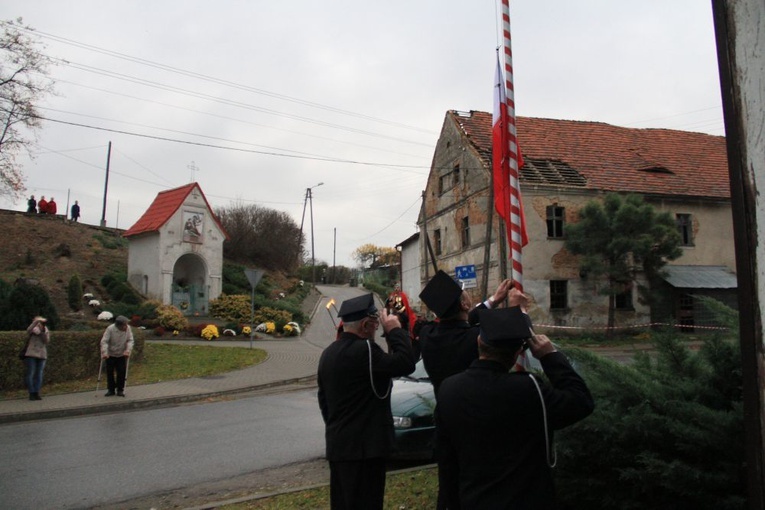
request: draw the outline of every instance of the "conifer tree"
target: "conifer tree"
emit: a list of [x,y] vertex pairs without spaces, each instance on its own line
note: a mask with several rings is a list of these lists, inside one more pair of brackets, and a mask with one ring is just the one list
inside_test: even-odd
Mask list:
[[54,330],[58,322],[58,314],[47,292],[43,287],[20,281],[15,284],[7,299],[4,303],[0,304],[0,331],[11,330],[25,330],[35,316],[42,315],[48,319],[47,326]]
[[79,277],[77,274],[73,274],[70,279],[67,289],[68,304],[72,310],[77,311],[81,309],[83,292],[82,291],[82,285]]
[[[601,292],[609,297],[608,318],[608,332],[614,327],[614,314],[617,295],[636,287],[643,302],[651,303],[650,287],[656,280],[667,261],[677,259],[682,253],[680,247],[680,236],[673,218],[667,212],[657,212],[653,206],[644,202],[640,195],[623,196],[610,192],[602,202],[595,200],[588,202],[579,212],[578,222],[566,226],[566,248],[572,253],[580,256],[580,271],[592,278],[604,278],[606,283]],[[644,275],[649,286],[642,285],[637,277]]]

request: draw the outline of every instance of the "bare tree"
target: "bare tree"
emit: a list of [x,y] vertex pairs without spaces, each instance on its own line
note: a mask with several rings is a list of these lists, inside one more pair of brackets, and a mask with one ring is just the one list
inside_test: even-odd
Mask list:
[[266,269],[294,272],[300,261],[299,255],[303,240],[298,226],[292,218],[286,213],[254,205],[236,204],[227,208],[219,208],[215,212],[229,235],[230,239],[224,243],[224,255],[227,259],[245,264],[255,264]]
[[53,93],[53,80],[49,77],[48,70],[54,61],[43,53],[44,46],[36,37],[32,28],[24,25],[21,18],[0,22],[2,29],[0,36],[0,194],[17,198],[25,191],[23,172],[17,167],[16,158],[24,150],[32,157],[31,149],[36,139],[36,131],[41,127],[41,119],[37,110],[37,104],[47,95]]

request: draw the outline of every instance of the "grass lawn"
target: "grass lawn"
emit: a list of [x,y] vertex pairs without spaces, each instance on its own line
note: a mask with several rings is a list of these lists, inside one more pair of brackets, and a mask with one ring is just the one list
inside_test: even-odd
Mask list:
[[[411,510],[423,510],[435,508],[437,499],[437,469],[433,467],[419,469],[387,475],[384,503],[383,509],[398,510],[402,509]],[[317,509],[329,509],[329,485],[322,487],[298,491],[286,494],[216,507],[221,510],[242,510],[251,509],[266,510]]]
[[[214,375],[239,369],[260,363],[266,358],[266,352],[260,349],[248,349],[244,343],[241,347],[221,347],[201,345],[187,345],[147,343],[144,347],[144,359],[142,363],[131,363],[128,372],[128,386],[156,383],[156,382]],[[52,384],[47,384],[43,379],[42,395],[52,395],[88,391],[95,391],[99,374],[95,373],[89,378]],[[27,397],[27,390],[5,391],[3,397],[9,399]],[[106,388],[105,374],[102,374],[100,388]]]

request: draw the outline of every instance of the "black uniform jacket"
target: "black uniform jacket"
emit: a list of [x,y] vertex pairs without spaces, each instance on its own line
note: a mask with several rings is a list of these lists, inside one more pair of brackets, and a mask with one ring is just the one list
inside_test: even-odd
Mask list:
[[[386,457],[390,454],[394,436],[389,391],[391,378],[407,375],[414,371],[415,361],[408,332],[401,328],[395,328],[387,334],[388,354],[373,341],[368,341],[352,333],[344,332],[322,353],[318,368],[318,401],[325,424],[326,456],[329,461],[357,460]],[[377,396],[373,391],[370,375],[370,347],[371,351],[372,378]],[[377,397],[387,395],[383,400]]]
[[[539,394],[529,374],[524,372],[509,373],[501,363],[487,360],[475,360],[467,371],[444,380],[438,398],[437,426],[439,433],[439,456],[440,480],[448,491],[449,509],[531,509],[536,510],[554,508],[554,489],[551,471],[547,463],[543,413]],[[550,431],[568,426],[588,416],[594,409],[593,399],[584,381],[573,369],[563,354],[554,351],[540,360],[552,387],[537,378],[543,394]]]
[[441,382],[448,377],[466,370],[474,360],[478,358],[477,338],[479,334],[477,309],[486,308],[483,304],[480,304],[471,311],[468,321],[456,320],[444,320],[424,326],[420,332],[419,341],[424,366],[434,387],[434,391],[437,397]]

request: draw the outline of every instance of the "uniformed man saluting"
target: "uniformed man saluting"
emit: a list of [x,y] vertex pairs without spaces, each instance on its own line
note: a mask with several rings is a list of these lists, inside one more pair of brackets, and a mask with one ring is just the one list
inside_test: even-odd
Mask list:
[[[343,329],[338,338],[322,353],[318,368],[318,401],[325,424],[326,456],[330,465],[330,497],[332,509],[360,509],[369,510],[382,509],[385,485],[385,463],[392,449],[394,434],[390,402],[391,378],[408,375],[415,370],[415,357],[408,332],[402,328],[397,316],[386,311],[378,312],[371,293],[342,302],[338,315],[343,320]],[[375,341],[376,331],[381,324],[388,347],[387,354]]]

